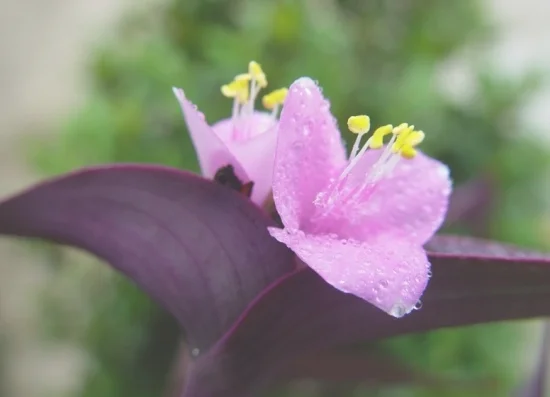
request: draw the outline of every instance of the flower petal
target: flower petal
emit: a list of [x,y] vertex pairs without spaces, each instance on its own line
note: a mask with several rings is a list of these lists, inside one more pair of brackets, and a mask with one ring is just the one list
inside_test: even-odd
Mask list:
[[173,88],[173,91],[180,104],[189,133],[196,151],[203,176],[211,179],[219,169],[230,164],[233,165],[235,174],[241,181],[246,182],[251,180],[243,167],[229,150],[227,146],[214,132],[205,120],[204,115],[198,111],[196,107],[186,98],[183,90],[178,88]]
[[[431,238],[443,222],[447,209],[452,185],[447,166],[419,152],[415,158],[409,160],[401,159],[392,172],[377,183],[374,192],[365,191],[359,199],[357,206],[350,206],[342,209],[347,221],[341,224],[338,231],[341,236],[360,240],[369,239],[374,235],[394,241],[403,240],[422,245]],[[379,156],[380,151],[367,151],[356,168],[350,174],[350,178],[359,178],[363,179]]]
[[231,119],[225,119],[213,125],[212,128],[217,135],[222,139],[232,153],[243,167],[254,183],[254,187],[252,193],[252,200],[258,203],[262,203],[270,192],[272,188],[273,170],[277,135],[276,122],[269,114],[265,113],[256,112],[247,118],[247,125],[253,130],[251,139],[239,140],[231,139],[233,127],[233,123]]
[[306,78],[301,78],[292,84],[284,104],[279,123],[278,139],[276,152],[273,185],[274,201],[283,222],[286,227],[294,230],[298,228],[302,220],[311,216],[313,212],[313,201],[316,195],[328,182],[330,177],[345,164],[346,159],[344,147],[334,119],[330,111],[329,102],[323,97],[321,90],[313,80]]
[[307,235],[301,232],[291,233],[281,229],[269,228],[271,235],[279,241],[287,245],[301,259],[327,282],[339,290],[356,295],[384,311],[396,317],[400,317],[410,312],[418,302],[428,282],[430,265],[425,252],[421,247],[408,244],[402,241],[392,242],[381,240],[374,240],[362,243],[352,240],[342,240],[329,235]]

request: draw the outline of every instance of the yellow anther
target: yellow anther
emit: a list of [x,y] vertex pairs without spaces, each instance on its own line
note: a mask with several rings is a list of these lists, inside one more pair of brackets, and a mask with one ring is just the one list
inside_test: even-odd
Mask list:
[[410,159],[415,157],[417,152],[414,147],[421,143],[424,139],[425,135],[423,131],[417,131],[413,130],[413,126],[409,126],[402,129],[399,134],[395,142],[392,146],[392,152],[401,154],[405,159]]
[[[407,144],[408,138],[409,136],[412,131],[412,130],[409,126],[402,128],[398,129],[394,129],[393,132],[397,137],[392,147],[394,152],[397,153],[400,149],[402,147]],[[398,132],[395,131],[397,130]]]
[[411,146],[406,146],[404,147],[403,147],[400,153],[402,157],[406,159],[410,159],[414,158],[417,154],[417,152],[415,148]]
[[406,144],[414,147],[421,143],[424,139],[425,135],[423,131],[412,131],[409,135]]
[[359,115],[357,116],[353,116],[349,117],[347,122],[348,128],[353,133],[362,135],[368,132],[370,128],[370,118],[366,115]]
[[275,90],[268,94],[262,97],[262,103],[266,109],[271,110],[277,106],[283,104],[284,101],[288,93],[288,88],[281,88],[276,90]]
[[242,73],[235,76],[234,81],[241,81],[239,82],[245,81],[247,82],[251,80],[251,75],[248,73]]
[[239,78],[240,74],[235,80],[228,84],[226,84],[221,87],[221,91],[224,96],[231,98],[236,98],[241,103],[246,103],[248,100],[249,91],[248,88],[248,80],[244,78]]
[[383,140],[385,136],[391,134],[394,130],[393,126],[391,125],[386,125],[380,127],[375,130],[371,138],[370,139],[369,147],[373,149],[377,149],[381,148],[384,144]]
[[403,132],[410,129],[414,129],[414,126],[409,126],[408,123],[403,123],[393,128],[392,133],[395,135],[399,135]]
[[256,81],[259,87],[263,88],[267,86],[267,82],[265,74],[260,66],[261,65],[254,61],[249,62],[248,73],[250,75],[252,79]]

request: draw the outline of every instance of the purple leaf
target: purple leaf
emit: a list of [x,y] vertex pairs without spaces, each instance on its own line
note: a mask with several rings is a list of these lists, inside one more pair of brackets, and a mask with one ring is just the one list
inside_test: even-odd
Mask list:
[[183,171],[161,167],[134,165],[118,165],[86,169],[41,184],[0,204],[0,233],[28,237],[37,237],[82,248],[104,259],[115,268],[125,274],[172,313],[185,329],[188,341],[193,347],[202,350],[207,348],[225,332],[254,297],[269,283],[293,269],[292,255],[285,247],[271,238],[265,228],[272,223],[263,212],[243,196],[227,188]]
[[262,294],[248,310],[229,334],[206,355],[195,362],[190,374],[185,396],[221,396],[229,390],[236,396],[253,395],[252,380],[265,381],[268,370],[283,367],[294,358],[317,350],[397,335],[425,331],[439,328],[479,323],[550,315],[550,256],[522,251],[496,243],[457,237],[436,237],[429,245],[433,276],[423,297],[423,308],[399,320],[391,317],[352,295],[344,294],[331,287],[313,272],[306,269],[287,276]]
[[465,393],[474,390],[481,390],[494,391],[495,382],[490,379],[477,379],[470,381],[450,376],[435,375],[414,369],[402,362],[398,358],[383,352],[375,351],[327,351],[299,357],[285,365],[281,372],[282,380],[289,379],[314,379],[322,383],[334,383],[367,384],[373,386],[387,386],[406,385],[441,391],[463,389]]
[[237,192],[181,171],[159,167],[125,165],[100,167],[77,172],[37,186],[0,204],[0,233],[43,238],[83,248],[104,259],[133,280],[177,317],[185,329],[192,353],[201,353],[189,363],[184,396],[189,397],[248,397],[292,360],[320,350],[389,336],[482,322],[550,315],[550,258],[495,243],[458,237],[438,237],[428,244],[434,274],[423,297],[423,308],[401,319],[391,317],[359,299],[336,290],[307,268],[295,271],[292,254],[268,235],[266,227],[272,223],[265,214]]
[[483,236],[487,234],[491,209],[493,203],[496,195],[496,188],[494,178],[486,174],[469,181],[453,189],[445,221],[445,226],[451,226],[457,223],[466,226],[473,230],[478,235]]

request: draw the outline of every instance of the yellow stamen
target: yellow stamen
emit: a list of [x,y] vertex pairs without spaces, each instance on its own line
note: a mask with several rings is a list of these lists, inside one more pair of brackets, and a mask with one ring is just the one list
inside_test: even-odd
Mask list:
[[240,81],[240,82],[244,81],[249,82],[251,79],[252,78],[250,74],[248,73],[242,73],[235,76],[234,81]]
[[411,159],[413,158],[417,155],[417,151],[411,146],[405,146],[407,147],[403,147],[400,153],[403,158],[407,159]]
[[414,129],[414,127],[412,124],[410,127],[408,123],[402,123],[394,128],[393,127],[392,133],[395,135],[399,135],[409,129]]
[[401,154],[405,158],[410,159],[416,157],[416,151],[414,147],[421,143],[424,139],[425,135],[423,131],[414,131],[414,126],[410,126],[401,130],[395,142],[392,146],[392,152]]
[[236,79],[228,84],[226,84],[221,87],[221,91],[224,96],[230,98],[235,98],[241,103],[247,103],[249,94],[248,84],[248,80],[244,78],[240,78],[240,74]]
[[263,96],[262,101],[263,106],[267,109],[270,110],[274,109],[277,106],[283,104],[284,101],[288,93],[288,88],[281,88],[276,90],[275,90],[270,93]]
[[413,131],[409,136],[407,144],[412,146],[416,146],[422,142],[424,141],[425,135],[423,131],[417,130],[418,131]]
[[389,125],[382,126],[376,129],[370,139],[369,147],[373,149],[377,149],[381,148],[384,144],[383,140],[385,136],[390,134],[395,130],[392,125],[387,124]]
[[250,75],[253,80],[255,80],[260,88],[265,88],[267,85],[267,80],[265,74],[260,66],[261,65],[254,61],[249,62],[248,73]]
[[347,122],[348,128],[353,133],[362,135],[368,132],[370,128],[370,118],[366,115],[359,115],[357,116],[353,116],[349,117]]

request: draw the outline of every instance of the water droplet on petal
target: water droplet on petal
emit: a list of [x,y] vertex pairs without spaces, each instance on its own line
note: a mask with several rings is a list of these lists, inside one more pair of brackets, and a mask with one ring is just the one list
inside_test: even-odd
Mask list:
[[389,314],[397,318],[400,318],[407,314],[406,308],[401,304],[396,304],[390,309]]
[[439,174],[443,177],[449,177],[449,168],[443,165],[441,165],[437,170]]
[[415,305],[414,308],[414,310],[420,310],[422,307],[423,305],[420,299]]
[[379,283],[379,284],[382,289],[386,289],[389,285],[389,282],[386,280],[381,280]]
[[304,144],[300,141],[295,141],[292,145],[292,150],[296,151],[297,152],[302,151],[304,147]]

